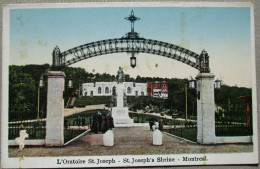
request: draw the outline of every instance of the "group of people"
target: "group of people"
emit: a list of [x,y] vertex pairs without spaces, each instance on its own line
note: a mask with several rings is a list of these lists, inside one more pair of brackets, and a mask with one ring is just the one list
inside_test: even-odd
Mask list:
[[[155,121],[152,119],[149,120],[150,131],[153,131],[153,126],[155,125]],[[163,121],[161,120],[159,120],[158,124],[159,122],[159,127],[158,125],[159,128],[157,129],[162,130],[163,130]]]
[[[99,112],[97,112],[94,116],[93,114],[92,120],[90,122],[90,127],[92,132],[96,133],[100,132],[104,133],[109,130],[113,130],[111,129],[114,128],[114,123],[113,118],[110,114],[104,115],[103,115]],[[149,121],[150,131],[153,131],[153,126],[155,125],[155,121],[154,119],[150,119]],[[163,129],[163,122],[164,121],[160,120],[158,122],[158,129],[162,131]]]
[[91,131],[95,132],[96,133],[100,132],[104,133],[108,130],[112,130],[113,127],[114,129],[114,123],[113,118],[112,116],[108,114],[109,115],[103,115],[99,112],[95,114],[92,118],[90,126],[91,126]]

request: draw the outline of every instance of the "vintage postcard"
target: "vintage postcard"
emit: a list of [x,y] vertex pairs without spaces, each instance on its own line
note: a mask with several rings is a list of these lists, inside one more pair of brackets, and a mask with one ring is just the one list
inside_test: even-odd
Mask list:
[[254,8],[252,3],[200,3],[182,2],[176,3],[166,2],[140,3],[109,2],[97,3],[60,3],[5,5],[3,11],[3,53],[1,134],[1,168],[34,168],[123,167],[174,166],[258,164],[257,111],[256,90],[254,22]]

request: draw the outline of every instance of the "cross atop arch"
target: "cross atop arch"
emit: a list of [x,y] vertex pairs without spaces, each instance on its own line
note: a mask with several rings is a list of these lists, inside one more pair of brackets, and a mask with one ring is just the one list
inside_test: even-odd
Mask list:
[[125,18],[127,20],[131,22],[131,32],[134,32],[134,22],[138,20],[140,20],[140,18],[136,17],[134,14],[133,10],[132,9],[131,14],[130,16]]
[[126,33],[126,35],[121,38],[109,39],[93,42],[92,42],[75,47],[63,52],[56,46],[54,49],[52,54],[53,58],[53,67],[56,69],[61,69],[65,67],[80,61],[97,56],[115,53],[131,53],[132,58],[139,53],[145,53],[158,55],[170,58],[179,61],[188,65],[200,71],[200,73],[210,73],[209,62],[209,57],[208,53],[204,50],[199,54],[196,53],[189,50],[173,44],[156,40],[141,38],[138,33],[134,31],[134,22],[141,19],[134,15],[134,11],[132,10],[130,15],[124,19],[131,21],[131,32]]

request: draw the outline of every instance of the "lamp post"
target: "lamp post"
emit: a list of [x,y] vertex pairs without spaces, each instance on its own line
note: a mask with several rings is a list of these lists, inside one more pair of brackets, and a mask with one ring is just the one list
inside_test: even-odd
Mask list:
[[[191,81],[190,79],[188,83],[188,88],[191,89],[195,89],[196,87],[196,80],[193,80],[191,77]],[[214,88],[216,89],[220,89],[221,87],[221,82],[220,80],[216,80],[214,84]],[[185,84],[186,99],[186,120],[187,118],[187,84]],[[200,99],[200,91],[197,91],[196,97],[198,98],[196,99]]]
[[186,102],[185,106],[186,105],[186,110],[185,108],[186,112],[186,118],[185,117],[186,121],[188,117],[187,116],[188,116],[187,113],[188,110],[187,109],[188,109],[187,104],[187,99],[188,101],[187,94],[187,89],[189,88],[190,89],[194,89],[196,85],[195,81],[196,83],[196,81],[191,78],[191,80],[187,83],[189,84],[185,84],[185,90]]
[[214,85],[215,89],[220,89],[221,87],[221,81],[220,80],[216,80]]
[[[216,90],[215,90],[215,103],[218,103],[218,99],[217,99],[217,96],[219,92],[218,89],[220,89],[221,88],[221,81],[217,79],[214,83],[214,87]],[[219,112],[219,110],[218,110],[218,106],[217,106],[217,111]],[[230,101],[229,99],[228,100]],[[227,102],[230,103],[230,102]],[[216,104],[217,105],[217,104]],[[228,105],[229,105],[229,104]]]
[[[68,99],[66,102],[66,107],[71,107],[71,103],[72,99],[71,97],[74,97],[75,93],[73,93],[73,81],[70,79],[69,79],[67,84],[67,88],[64,92],[63,90],[63,97]],[[73,108],[73,105],[72,106]]]
[[37,120],[39,120],[39,116],[40,102],[40,89],[44,87],[44,85],[43,76],[41,76],[39,81],[38,90],[38,102],[37,115]]
[[81,92],[80,94],[81,89],[81,85],[82,85],[80,80],[79,85],[79,91],[78,96],[81,97]]
[[73,81],[70,79],[68,82],[68,88],[73,88]]
[[136,56],[135,58],[134,53],[132,53],[132,56],[130,58],[130,64],[132,68],[135,68],[136,66]]
[[189,81],[189,87],[190,89],[194,89],[196,86],[196,81],[192,79],[192,80]]
[[[73,90],[73,81],[70,79],[69,79],[67,87],[68,87],[68,96],[70,97],[74,95]],[[70,102],[70,99],[69,100]]]
[[187,84],[185,84],[185,90],[186,102],[185,106],[186,105],[185,107],[186,109],[185,108],[186,112],[185,110],[186,114],[185,118],[187,121]]

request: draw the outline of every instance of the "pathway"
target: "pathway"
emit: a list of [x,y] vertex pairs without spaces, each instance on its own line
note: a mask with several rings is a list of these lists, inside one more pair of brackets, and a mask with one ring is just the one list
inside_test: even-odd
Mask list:
[[109,108],[105,107],[105,104],[101,104],[99,105],[91,105],[87,106],[80,108],[82,107],[67,108],[64,109],[64,115],[65,117],[68,116],[79,113],[86,111],[93,110],[102,109],[106,109],[106,110]]
[[[132,113],[139,114],[148,115],[158,117],[166,119],[168,119],[172,120],[173,119],[172,116],[168,115],[161,116],[160,113],[148,113],[147,111],[147,113],[140,111],[137,110],[137,112],[132,111],[128,111]],[[185,121],[185,119],[183,118],[176,118],[177,121]],[[192,120],[188,119],[187,121],[191,121],[194,122],[197,120]]]
[[102,134],[96,134],[90,133],[85,135],[78,139],[63,147],[51,147],[53,148],[25,146],[24,151],[23,149],[20,153],[18,147],[9,147],[9,157],[19,157],[24,156],[28,157],[43,156],[45,157],[50,156],[81,156],[106,155],[147,154],[171,154],[194,153],[209,153],[238,152],[251,152],[253,148],[252,144],[234,144],[212,145],[201,145],[194,143],[189,142],[163,133],[163,146],[152,146],[152,132],[149,131],[149,127],[145,126],[146,127],[127,127],[121,128],[119,127],[114,129],[114,134],[115,136],[114,141],[115,145],[112,147],[106,147],[102,145]]

